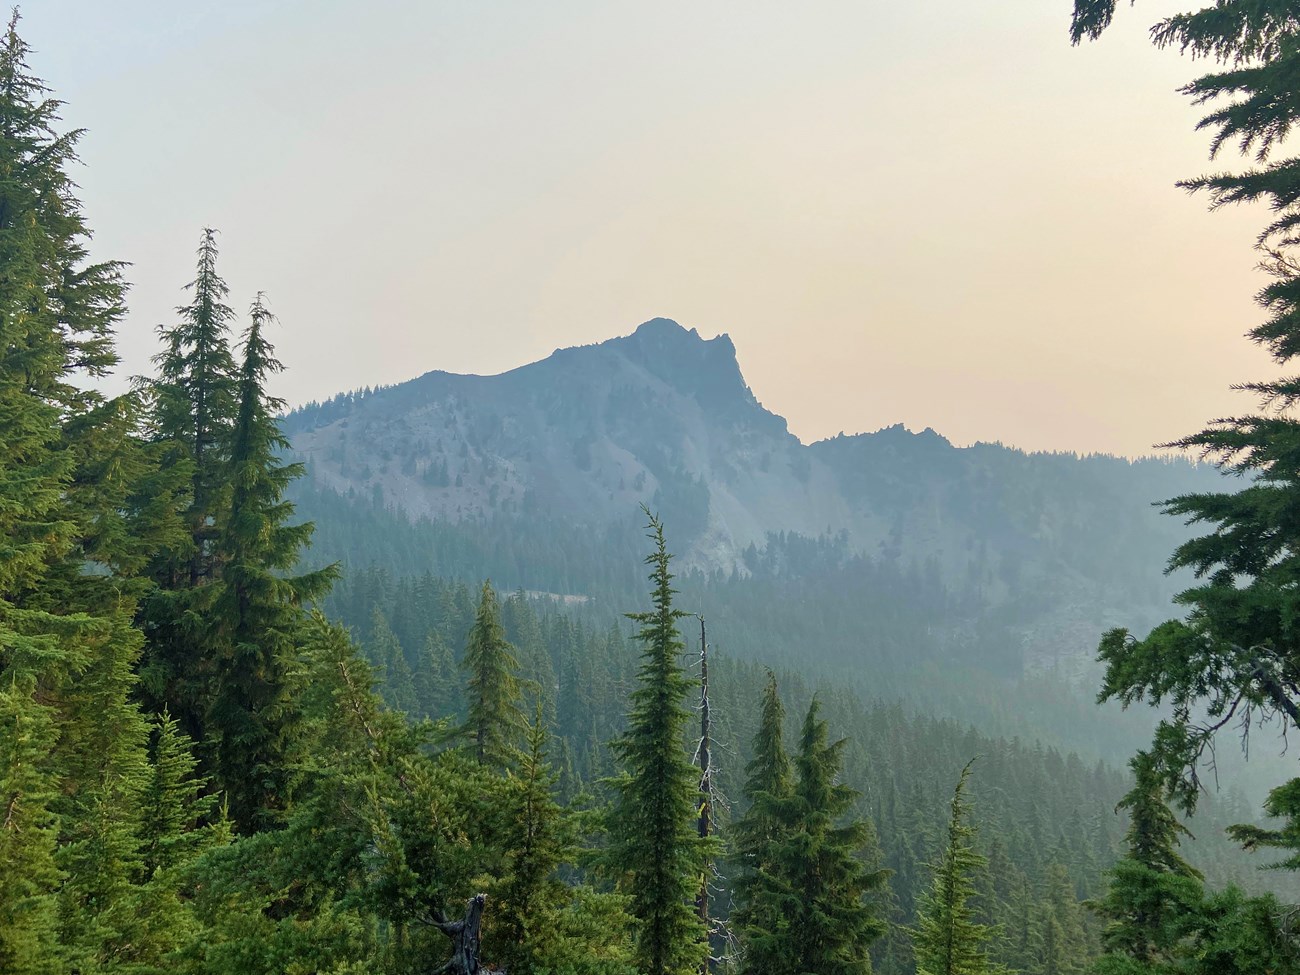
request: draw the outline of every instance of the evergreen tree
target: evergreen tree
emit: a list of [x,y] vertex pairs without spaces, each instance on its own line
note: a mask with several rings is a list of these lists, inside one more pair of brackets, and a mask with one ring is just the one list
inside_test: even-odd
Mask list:
[[782,826],[770,854],[772,862],[768,872],[776,881],[785,918],[778,928],[784,935],[784,945],[767,944],[763,953],[793,975],[860,975],[871,971],[868,948],[885,930],[874,905],[865,898],[884,884],[889,871],[868,869],[861,854],[873,839],[870,824],[860,819],[837,825],[851,808],[858,793],[838,782],[845,740],[829,742],[826,722],[819,717],[819,703],[815,697],[805,717],[796,761],[797,783],[783,804]]
[[[139,590],[127,576],[143,550],[160,537],[142,514],[137,491],[153,460],[134,434],[139,402],[133,395],[110,400],[78,381],[104,377],[116,363],[111,332],[123,312],[120,263],[90,264],[85,257],[89,235],[69,175],[81,132],[57,133],[60,104],[27,68],[28,45],[18,36],[15,13],[0,46],[0,821],[0,970],[22,974],[61,971],[63,964],[98,955],[115,935],[130,882],[132,847],[130,821],[122,822],[141,763],[144,727],[129,700],[140,636],[129,628]],[[68,905],[103,894],[105,918],[71,918]]]
[[628,774],[616,783],[616,798],[608,820],[611,838],[610,862],[625,878],[637,924],[637,962],[644,975],[694,975],[706,957],[705,933],[693,907],[705,860],[705,849],[695,829],[698,776],[682,746],[689,714],[683,706],[690,684],[680,665],[684,648],[676,622],[688,614],[673,607],[672,576],[662,523],[652,514],[647,528],[655,550],[645,559],[651,569],[653,611],[628,615],[641,626],[636,638],[642,643],[642,660],[626,733],[614,744]]
[[793,970],[794,959],[787,954],[789,940],[788,919],[783,908],[786,890],[773,859],[777,850],[788,837],[786,816],[793,790],[792,767],[784,745],[784,710],[774,674],[769,673],[761,707],[759,728],[753,740],[753,757],[746,767],[747,777],[743,793],[750,806],[733,827],[735,848],[741,871],[733,887],[736,905],[732,915],[732,927],[742,947],[741,972],[745,975],[772,975]]
[[480,764],[503,768],[511,764],[518,752],[517,741],[525,723],[519,704],[521,691],[517,675],[518,665],[511,646],[505,639],[496,595],[489,580],[482,588],[474,623],[469,634],[461,666],[470,674],[467,689],[468,704],[465,731],[473,737],[475,757]]
[[219,540],[227,518],[230,496],[230,462],[239,397],[239,378],[230,343],[234,312],[226,303],[228,287],[217,271],[216,232],[208,227],[201,235],[195,279],[187,286],[193,301],[177,309],[178,323],[158,330],[165,348],[153,358],[159,375],[144,385],[151,399],[150,434],[166,465],[186,477],[186,491],[180,507],[185,529],[184,534],[155,552],[148,569],[157,586],[142,606],[139,623],[147,638],[141,685],[146,705],[156,714],[166,710],[179,722],[180,731],[207,751],[206,717],[211,704],[217,650],[207,623],[213,611],[214,592],[207,585],[221,577]]
[[945,844],[934,867],[930,890],[919,899],[917,924],[913,932],[918,975],[983,975],[1001,970],[989,960],[986,946],[994,934],[991,929],[974,921],[974,911],[969,902],[976,891],[974,875],[986,867],[986,859],[973,848],[975,829],[968,821],[970,805],[964,794],[972,763],[966,763],[953,794]]
[[180,731],[177,722],[165,713],[154,719],[149,778],[140,800],[142,824],[141,837],[142,872],[145,878],[151,878],[160,871],[172,870],[189,861],[212,839],[220,837],[221,830],[204,826],[213,816],[217,797],[206,791],[206,782],[197,772],[197,761],[192,754],[192,744]]
[[[1226,473],[1246,477],[1243,491],[1183,495],[1165,503],[1167,513],[1211,528],[1208,534],[1179,546],[1169,562],[1170,569],[1192,569],[1199,582],[1177,597],[1188,618],[1165,623],[1138,641],[1121,628],[1105,635],[1099,652],[1107,667],[1101,698],[1171,705],[1172,716],[1161,723],[1152,751],[1158,765],[1177,788],[1176,799],[1189,810],[1197,800],[1199,760],[1221,727],[1244,716],[1243,729],[1255,719],[1276,718],[1300,728],[1300,657],[1295,653],[1296,579],[1300,549],[1290,515],[1300,497],[1300,422],[1290,411],[1300,400],[1300,378],[1286,377],[1242,386],[1262,398],[1263,410],[1213,422],[1207,429],[1172,444],[1213,460]],[[1273,214],[1258,240],[1271,281],[1256,297],[1268,318],[1248,333],[1285,370],[1300,352],[1300,267],[1293,252],[1300,241],[1300,158],[1279,156],[1285,135],[1300,121],[1300,101],[1295,98],[1295,71],[1300,59],[1300,23],[1292,3],[1222,0],[1200,11],[1171,15],[1152,28],[1153,42],[1214,61],[1220,66],[1182,88],[1198,104],[1209,106],[1198,127],[1212,131],[1211,156],[1230,144],[1254,158],[1255,168],[1186,180],[1180,186],[1208,193],[1212,207],[1263,201]],[[1075,0],[1073,40],[1098,36],[1111,22],[1117,0]]]
[[1094,953],[1090,946],[1081,908],[1077,900],[1067,868],[1059,861],[1049,865],[1044,882],[1042,901],[1044,938],[1043,971],[1052,975],[1075,975],[1084,971],[1088,960]]
[[303,547],[309,543],[313,529],[311,523],[289,524],[295,506],[283,496],[290,482],[303,473],[300,463],[285,464],[278,455],[288,447],[274,415],[284,404],[266,392],[266,378],[282,369],[263,333],[271,319],[259,294],[253,305],[244,337],[238,387],[238,410],[227,471],[231,505],[216,547],[223,570],[212,606],[211,634],[218,651],[207,721],[213,757],[213,778],[226,796],[233,821],[245,830],[275,822],[289,802],[290,766],[288,759],[297,714],[288,691],[286,670],[294,654],[304,605],[326,592],[337,571],[333,566],[290,577]]
[[167,589],[195,587],[219,574],[216,544],[228,495],[227,467],[232,446],[239,393],[239,377],[229,341],[235,314],[226,302],[229,287],[217,272],[216,230],[205,228],[200,239],[196,277],[186,288],[192,291],[192,302],[177,309],[179,322],[172,327],[159,326],[165,349],[153,358],[159,374],[152,386],[155,399],[154,425],[157,436],[173,449],[173,461],[187,463],[191,476],[187,521],[190,531],[190,544],[184,553],[167,553],[156,568],[160,583]]
[[388,706],[412,717],[416,716],[418,705],[415,694],[415,682],[401,643],[391,627],[382,609],[376,605],[371,618],[371,634],[367,642],[367,655],[381,682],[382,696]]
[[430,630],[425,637],[422,651],[412,678],[418,711],[422,716],[435,719],[452,717],[456,713],[459,696],[455,672],[456,668],[449,646],[438,631]]
[[554,778],[546,763],[545,752],[547,737],[540,703],[527,735],[527,744],[507,802],[502,840],[507,859],[505,875],[497,890],[487,939],[492,957],[508,971],[532,971],[544,965],[547,936],[554,936],[557,915],[569,897],[566,886],[555,877],[557,868],[575,853],[573,827],[552,796]]
[[1185,861],[1177,851],[1181,836],[1191,835],[1167,806],[1165,789],[1151,754],[1140,751],[1129,764],[1134,774],[1134,785],[1117,806],[1128,811],[1130,822],[1126,838],[1127,854],[1111,871],[1111,884],[1105,896],[1093,909],[1108,922],[1101,936],[1108,955],[1099,965],[1100,971],[1123,970],[1117,955],[1149,968],[1172,963],[1177,947],[1188,932],[1188,919],[1196,913],[1202,896],[1201,875]]

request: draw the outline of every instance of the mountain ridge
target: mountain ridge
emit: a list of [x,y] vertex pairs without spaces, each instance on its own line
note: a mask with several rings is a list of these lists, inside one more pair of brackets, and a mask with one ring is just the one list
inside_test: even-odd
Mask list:
[[[364,500],[412,519],[463,526],[465,538],[490,532],[536,550],[539,563],[562,531],[595,538],[630,524],[642,503],[664,516],[682,572],[746,576],[773,538],[834,539],[844,558],[868,558],[900,573],[923,573],[951,592],[952,618],[943,623],[960,642],[962,627],[996,621],[1000,638],[1025,647],[1023,660],[1034,667],[1090,658],[1101,623],[1153,624],[1168,616],[1180,580],[1158,572],[1188,530],[1155,510],[1151,503],[1191,491],[1223,488],[1213,469],[1178,459],[1036,452],[985,442],[959,448],[930,427],[915,433],[900,424],[803,444],[780,416],[762,405],[743,378],[733,341],[725,333],[709,340],[662,317],[643,323],[630,334],[567,349],[492,377],[432,371],[402,384],[303,408],[285,417],[285,430],[315,489]],[[566,575],[598,584],[603,568]],[[484,564],[484,573],[520,572]]]

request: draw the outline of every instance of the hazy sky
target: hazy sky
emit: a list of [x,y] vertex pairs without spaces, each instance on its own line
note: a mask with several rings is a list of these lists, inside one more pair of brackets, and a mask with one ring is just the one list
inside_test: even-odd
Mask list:
[[1175,90],[1198,66],[1147,44],[1146,26],[1184,4],[1138,3],[1101,42],[1072,50],[1067,39],[1070,0],[582,3],[426,2],[35,0],[22,8],[35,68],[67,103],[65,120],[86,129],[79,177],[98,256],[130,260],[131,314],[120,335],[125,372],[145,371],[158,325],[183,299],[201,226],[221,229],[222,269],[241,312],[260,288],[282,322],[274,340],[289,370],[278,388],[292,403],[440,369],[492,374],[544,356],[558,347],[600,341],[662,314],[710,336],[730,332],[754,393],[805,441],[897,423],[933,427],[959,443],[993,439],[1029,448],[1138,453],[1251,403],[1227,385],[1269,374],[1268,358],[1240,336],[1259,319],[1250,297],[1262,284],[1250,245],[1264,216],[1244,210],[1214,214],[1171,184],[1210,167],[1194,109]]

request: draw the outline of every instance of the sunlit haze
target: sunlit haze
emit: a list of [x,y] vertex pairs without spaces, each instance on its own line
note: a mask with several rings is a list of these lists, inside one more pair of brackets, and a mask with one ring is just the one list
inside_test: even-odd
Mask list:
[[1068,2],[638,4],[235,2],[215,4],[41,2],[22,7],[34,67],[66,102],[65,122],[85,129],[79,178],[98,257],[131,261],[130,317],[119,334],[125,374],[145,371],[156,327],[183,300],[201,227],[220,228],[223,272],[241,312],[261,289],[281,321],[274,338],[287,369],[277,391],[295,404],[364,385],[395,383],[434,369],[488,374],[625,332],[655,315],[732,339],[755,395],[806,441],[893,424],[934,428],[959,444],[992,439],[1027,448],[1140,453],[1249,403],[1227,386],[1268,374],[1267,357],[1241,337],[1258,318],[1251,296],[1262,284],[1251,245],[1263,215],[1238,210],[1211,214],[1173,182],[1236,160],[1210,163],[1193,107],[1176,90],[1198,66],[1147,44],[1146,27],[1176,4],[1138,3],[1099,43],[1070,47]]

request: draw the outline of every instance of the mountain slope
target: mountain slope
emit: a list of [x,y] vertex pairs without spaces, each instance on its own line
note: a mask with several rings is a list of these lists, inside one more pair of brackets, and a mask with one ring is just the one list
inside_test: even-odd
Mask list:
[[[998,647],[999,667],[1033,670],[1064,666],[1077,675],[1091,657],[1100,629],[1113,624],[1149,625],[1166,616],[1176,583],[1158,572],[1187,529],[1152,508],[1152,501],[1219,485],[1214,471],[1178,460],[1026,453],[987,443],[959,449],[931,429],[915,435],[900,427],[804,445],[747,388],[727,335],[708,340],[666,319],[654,319],[625,336],[591,346],[560,350],[544,360],[489,378],[433,372],[399,386],[341,397],[291,413],[285,429],[312,477],[303,499],[330,494],[433,524],[428,568],[493,576],[504,584],[620,599],[634,591],[637,508],[642,502],[664,514],[681,568],[714,581],[715,598],[737,604],[782,573],[820,580],[797,613],[826,615],[838,591],[841,615],[854,605],[883,614],[902,605],[915,637],[899,637],[899,648]],[[887,605],[858,590],[866,578],[893,580]],[[357,562],[357,552],[342,546],[324,554]],[[824,649],[836,659],[852,659],[852,645]],[[837,641],[853,644],[853,622],[846,619]],[[449,565],[445,552],[479,550]],[[798,538],[823,540],[811,551],[793,544]],[[943,593],[906,602],[924,587]]]

